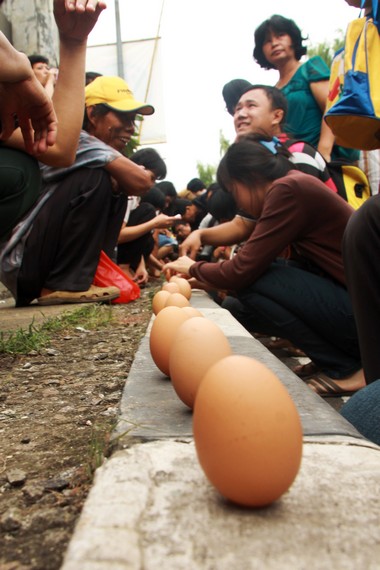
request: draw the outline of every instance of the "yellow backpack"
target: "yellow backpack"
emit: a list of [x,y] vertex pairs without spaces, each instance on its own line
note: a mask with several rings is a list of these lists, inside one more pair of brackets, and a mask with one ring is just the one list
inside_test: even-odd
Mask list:
[[324,118],[336,137],[336,143],[344,147],[366,150],[380,148],[380,37],[379,33],[380,25],[378,18],[378,0],[372,0],[372,13],[367,16],[352,21],[348,26],[346,34],[344,50],[340,50],[336,53],[331,67],[330,88],[326,112]]
[[337,188],[338,194],[348,202],[354,209],[358,209],[372,194],[369,182],[367,176],[364,171],[354,164],[346,163],[337,160],[329,163],[327,165],[329,172]]

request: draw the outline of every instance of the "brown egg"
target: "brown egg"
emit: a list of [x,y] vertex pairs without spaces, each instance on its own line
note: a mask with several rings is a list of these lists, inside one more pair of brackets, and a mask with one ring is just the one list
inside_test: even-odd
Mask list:
[[172,282],[167,282],[162,285],[161,290],[166,291],[172,294],[173,293],[180,293],[180,289],[178,285],[176,283]]
[[194,404],[196,394],[199,386],[208,369],[219,360],[232,354],[232,349],[222,330],[210,320],[203,317],[194,317],[181,324],[178,329],[170,351],[169,364],[170,377],[174,388],[180,399],[188,406],[192,408]]
[[165,303],[165,307],[171,306],[184,307],[189,306],[190,304],[189,300],[180,293],[171,293]]
[[199,462],[209,480],[224,497],[238,504],[253,507],[265,506],[276,500],[289,489],[299,470],[302,453],[302,427],[297,409],[288,392],[276,375],[264,365],[250,357],[233,355],[220,360],[207,371],[197,392],[193,414],[193,427],[195,444]]
[[169,280],[169,282],[173,282],[177,284],[179,288],[179,292],[184,295],[187,299],[191,299],[191,292],[192,294],[191,286],[188,280],[174,275]]
[[152,324],[149,341],[150,345],[150,350],[152,358],[156,365],[164,374],[169,375],[169,358],[170,350],[178,328],[180,325],[190,318],[180,307],[171,306],[169,307],[164,307],[156,316]]
[[187,314],[192,317],[204,317],[204,315],[197,309],[189,305],[182,308],[182,310],[186,312],[186,314]]
[[170,292],[162,290],[159,290],[154,296],[152,300],[152,310],[155,315],[157,315],[160,310],[164,308],[166,300],[167,300],[170,295]]

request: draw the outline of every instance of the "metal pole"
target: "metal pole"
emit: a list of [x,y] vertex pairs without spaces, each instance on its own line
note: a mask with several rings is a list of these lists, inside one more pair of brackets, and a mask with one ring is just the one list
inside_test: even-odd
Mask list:
[[120,15],[119,4],[119,0],[115,0],[115,16],[116,38],[117,62],[118,75],[124,79],[124,70],[123,53],[122,49],[121,30]]

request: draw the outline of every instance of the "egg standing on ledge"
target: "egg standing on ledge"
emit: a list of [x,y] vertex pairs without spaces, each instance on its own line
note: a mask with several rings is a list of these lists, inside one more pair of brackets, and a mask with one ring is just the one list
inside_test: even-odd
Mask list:
[[165,375],[169,376],[169,358],[171,347],[175,337],[177,330],[181,324],[191,317],[179,307],[173,306],[168,307],[164,307],[156,316],[152,324],[149,339],[150,351],[152,358],[156,365]]
[[212,321],[203,317],[194,317],[182,324],[178,329],[170,351],[169,362],[170,377],[174,388],[180,399],[189,407],[193,407],[198,388],[207,370],[220,359],[232,354],[232,349],[222,330]]
[[297,409],[287,390],[275,374],[263,364],[250,357],[233,355],[222,359],[209,368],[198,389],[193,412],[193,432],[198,459],[208,479],[224,497],[240,505],[251,507],[263,507],[279,499],[291,486],[299,471],[302,454],[302,427]]
[[159,290],[154,296],[152,300],[152,310],[155,315],[156,315],[164,308],[165,304],[171,293],[167,291],[163,290]]
[[186,307],[190,305],[189,301],[185,296],[180,293],[171,293],[165,302],[165,307],[172,306],[182,307]]
[[179,292],[184,295],[187,299],[191,298],[192,291],[191,286],[188,280],[174,275],[169,280],[170,283],[173,282],[178,285],[179,289]]

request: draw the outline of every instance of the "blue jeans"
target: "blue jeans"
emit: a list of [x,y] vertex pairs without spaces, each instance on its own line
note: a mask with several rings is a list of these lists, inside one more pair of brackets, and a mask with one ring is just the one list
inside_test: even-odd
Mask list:
[[[239,291],[238,298],[241,303],[240,309],[236,304],[232,311],[247,329],[262,333],[288,339],[307,354],[328,376],[338,379],[351,375],[362,367],[361,363],[357,332],[352,309],[348,294],[345,288],[333,280],[296,267],[276,261],[257,281],[244,290]],[[222,306],[228,308],[228,301]]]
[[344,406],[340,410],[341,414],[364,436],[378,445],[380,445],[380,380],[376,380],[352,396]]

